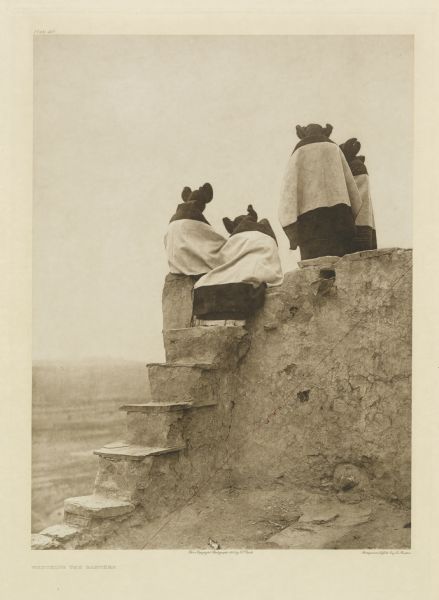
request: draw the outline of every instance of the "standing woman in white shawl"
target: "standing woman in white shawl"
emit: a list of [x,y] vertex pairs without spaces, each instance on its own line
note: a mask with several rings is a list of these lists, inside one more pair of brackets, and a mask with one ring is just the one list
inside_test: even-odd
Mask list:
[[203,213],[205,206],[213,199],[213,190],[210,183],[206,183],[197,190],[192,191],[189,187],[185,187],[182,192],[183,203],[180,203],[170,221],[165,238],[165,245],[170,272],[174,274],[181,274],[195,276],[199,276],[209,271],[222,263],[221,251],[226,239],[215,231],[206,219]]
[[356,252],[364,250],[372,250],[377,249],[377,240],[374,216],[370,192],[368,171],[365,165],[365,156],[356,156],[360,150],[361,145],[357,138],[350,138],[344,144],[339,145],[348,163],[357,186],[362,202],[361,208],[356,218],[356,234],[353,240],[351,252]]
[[264,303],[266,285],[273,286],[283,284],[283,275],[275,235],[267,219],[258,222],[256,213],[250,204],[247,215],[241,215],[233,220],[224,217],[223,222],[230,235],[222,249],[223,263],[199,279],[194,286],[193,314],[201,320],[244,320]]
[[341,256],[350,252],[352,241],[356,232],[355,221],[361,207],[361,199],[351,171],[341,150],[329,137],[333,128],[328,123],[325,128],[316,124],[311,124],[305,127],[296,126],[296,131],[300,140],[289,159],[284,182],[279,209],[280,222],[290,242],[290,248],[294,250],[299,246],[302,260],[325,256]]

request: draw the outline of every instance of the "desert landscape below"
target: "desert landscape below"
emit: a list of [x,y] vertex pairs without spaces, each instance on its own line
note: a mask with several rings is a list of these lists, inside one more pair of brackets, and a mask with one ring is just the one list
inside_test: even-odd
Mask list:
[[96,360],[76,362],[38,361],[33,362],[32,437],[32,533],[63,520],[63,500],[70,495],[85,493],[92,487],[96,474],[96,458],[92,451],[112,439],[120,437],[124,430],[124,416],[117,410],[125,401],[144,402],[148,399],[147,371],[143,362],[127,361]]

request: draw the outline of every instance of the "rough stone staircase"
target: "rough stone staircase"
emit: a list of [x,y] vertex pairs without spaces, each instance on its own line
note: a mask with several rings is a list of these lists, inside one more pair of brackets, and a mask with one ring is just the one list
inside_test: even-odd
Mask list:
[[[193,455],[199,445],[194,437],[202,437],[204,415],[194,428],[194,413],[214,410],[223,402],[224,381],[230,392],[230,375],[249,347],[249,336],[244,326],[197,326],[163,331],[167,363],[152,363],[147,365],[148,370],[151,401],[141,404],[126,404],[119,408],[126,413],[126,432],[123,440],[113,441],[94,451],[99,460],[93,493],[87,496],[67,498],[64,503],[64,524],[50,527],[33,536],[32,549],[69,548],[80,547],[109,534],[120,522],[132,517],[137,508],[143,509],[157,497],[153,487],[166,488],[168,478],[172,492],[179,493],[173,482],[176,471],[194,481],[203,477],[203,468],[198,467],[195,473],[188,472],[195,469]],[[221,429],[223,421],[220,415],[215,426],[215,415],[210,415],[210,430]],[[166,502],[162,509],[166,511]]]

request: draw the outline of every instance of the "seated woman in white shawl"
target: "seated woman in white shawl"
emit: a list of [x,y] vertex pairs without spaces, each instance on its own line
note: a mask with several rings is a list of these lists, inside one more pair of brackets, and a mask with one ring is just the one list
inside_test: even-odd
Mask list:
[[183,203],[179,204],[175,213],[171,219],[165,237],[165,245],[170,272],[174,274],[181,274],[193,276],[199,276],[222,264],[221,250],[226,240],[223,236],[217,233],[211,226],[203,214],[205,207],[213,198],[213,190],[210,183],[206,183],[197,190],[192,191],[189,187],[185,187],[182,192]]
[[370,192],[368,171],[365,165],[365,156],[356,156],[360,150],[361,145],[357,138],[351,138],[339,146],[346,159],[355,181],[362,201],[361,208],[355,220],[356,229],[356,233],[352,241],[352,245],[351,252],[356,252],[364,250],[372,250],[377,249],[377,240],[374,216]]
[[222,219],[230,236],[222,249],[223,263],[199,279],[194,286],[193,314],[201,320],[240,320],[245,319],[264,303],[266,285],[271,286],[280,285],[283,281],[283,275],[279,257],[276,238],[268,220],[264,219],[258,222],[256,213],[250,204],[247,215],[241,215],[232,221],[227,218]]

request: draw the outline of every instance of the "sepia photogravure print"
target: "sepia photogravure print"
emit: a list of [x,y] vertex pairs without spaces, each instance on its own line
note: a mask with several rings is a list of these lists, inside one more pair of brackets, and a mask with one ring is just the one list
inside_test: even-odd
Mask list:
[[410,35],[67,35],[54,33],[33,36],[33,356],[32,379],[32,549],[37,550],[126,550],[179,549],[197,551],[311,549],[403,550],[411,548],[412,240],[414,41]]

